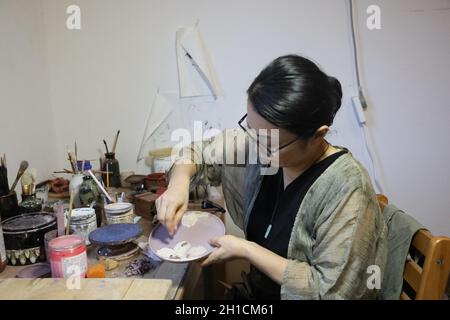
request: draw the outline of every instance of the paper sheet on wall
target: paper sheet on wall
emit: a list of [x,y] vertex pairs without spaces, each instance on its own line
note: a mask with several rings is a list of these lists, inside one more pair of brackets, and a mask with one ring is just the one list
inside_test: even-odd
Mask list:
[[169,115],[173,111],[173,106],[168,102],[164,96],[160,94],[158,89],[155,95],[150,111],[149,115],[147,119],[144,134],[142,140],[137,158],[137,162],[145,158],[146,154],[144,150],[146,143],[157,129]]
[[163,94],[164,98],[172,105],[174,109],[158,128],[157,128],[146,142],[144,151],[153,151],[183,145],[191,142],[183,139],[186,137],[181,137],[182,132],[176,130],[181,130],[188,132],[192,141],[197,141],[206,139],[216,134],[210,130],[222,131],[222,118],[217,114],[217,109],[225,105],[222,100],[211,100],[209,96],[202,100],[197,97],[180,99],[178,87],[176,90],[165,90]]
[[218,78],[213,67],[211,58],[200,33],[197,22],[196,26],[177,29],[176,35],[176,49],[178,70],[180,93],[180,97],[189,97],[212,96],[215,100],[218,95],[222,94],[222,90],[219,83]]

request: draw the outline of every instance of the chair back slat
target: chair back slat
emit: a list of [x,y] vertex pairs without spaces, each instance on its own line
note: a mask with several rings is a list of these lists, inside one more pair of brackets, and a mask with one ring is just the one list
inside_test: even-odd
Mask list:
[[[411,245],[410,252],[411,256],[415,255],[417,252],[424,256],[423,265],[419,265],[420,258],[418,262],[411,260],[407,261],[405,264],[403,279],[415,293],[415,296],[411,296],[414,292],[404,287],[400,297],[401,300],[436,300],[443,299],[447,284],[448,284],[450,271],[450,238],[433,236],[428,230],[420,229],[414,236]],[[388,202],[387,197],[383,195],[376,195],[382,212]]]
[[419,230],[415,235],[412,242],[412,246],[418,250],[422,255],[426,256],[429,251],[429,248],[430,242],[433,237],[429,231],[427,230]]
[[423,266],[421,284],[416,296],[416,300],[434,300],[443,299],[450,272],[450,238],[444,237],[433,237],[430,242],[429,247],[429,251],[426,256]]
[[412,261],[408,261],[405,266],[404,273],[404,280],[410,285],[413,290],[417,292],[420,288],[421,282],[422,273],[422,269],[416,262]]

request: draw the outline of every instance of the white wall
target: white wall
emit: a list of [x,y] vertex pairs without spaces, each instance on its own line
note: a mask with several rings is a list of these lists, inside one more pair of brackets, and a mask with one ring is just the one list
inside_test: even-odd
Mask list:
[[[176,92],[178,85],[174,50],[175,32],[178,27],[192,25],[199,18],[201,31],[208,46],[226,95],[213,105],[196,104],[189,119],[212,119],[224,128],[234,126],[245,110],[246,99],[245,90],[256,75],[270,60],[282,54],[298,53],[314,58],[328,73],[338,77],[345,89],[344,104],[336,120],[338,134],[332,141],[348,146],[363,163],[368,164],[361,145],[361,136],[348,100],[354,89],[354,84],[346,1],[270,0],[221,1],[193,0],[135,0],[131,1],[109,0],[43,0],[43,6],[51,106],[54,117],[55,143],[58,166],[66,166],[65,147],[77,139],[81,156],[87,158],[98,158],[102,138],[112,139],[115,130],[121,129],[118,156],[123,170],[148,171],[144,164],[136,164],[135,160],[149,107],[155,90]],[[449,0],[427,0],[357,1],[359,41],[364,82],[370,106],[367,114],[370,128],[382,167],[388,198],[416,217],[434,232],[450,234],[449,206],[450,181],[447,166],[450,155],[445,143],[446,120],[450,118],[447,74],[450,68],[449,55]],[[379,4],[382,10],[382,30],[370,31],[365,28],[365,8],[370,4]],[[65,28],[66,6],[77,3],[82,9],[82,31],[70,31]]]
[[[122,168],[147,170],[143,165],[136,165],[135,160],[143,132],[146,117],[156,88],[160,87],[162,91],[177,91],[178,85],[174,46],[176,28],[193,25],[198,17],[203,35],[211,53],[226,96],[206,109],[201,103],[196,106],[203,111],[193,113],[196,120],[215,118],[224,127],[234,127],[241,116],[245,113],[246,99],[245,90],[260,70],[274,58],[280,55],[295,52],[305,54],[320,62],[327,71],[339,77],[345,86],[353,85],[349,55],[348,25],[345,19],[346,6],[338,1],[213,1],[196,0],[186,1],[129,1],[125,6],[123,1],[75,1],[82,9],[82,31],[70,31],[65,28],[65,8],[74,1],[46,0],[45,5],[48,57],[51,77],[52,105],[57,119],[71,117],[72,121],[57,121],[59,159],[64,164],[64,148],[76,139],[87,157],[96,157],[103,137],[107,136],[111,138],[116,128],[120,128],[122,136],[118,150]],[[341,116],[350,126],[354,125],[353,114],[346,115],[345,110]],[[349,140],[350,147],[358,153],[358,138]],[[327,35],[327,41],[320,40],[320,35]],[[322,10],[326,5],[331,9]]]
[[49,98],[49,80],[47,70],[41,1],[9,0],[0,0],[0,154],[6,153],[10,186],[15,178],[21,160],[28,160],[30,167],[38,169],[38,180],[46,178],[56,165],[55,136],[53,130],[53,121]]
[[382,11],[382,30],[373,32],[363,28],[359,32],[362,63],[363,80],[371,107],[367,113],[376,149],[381,162],[390,200],[414,216],[426,226],[436,233],[450,235],[450,170],[449,129],[448,124],[450,117],[450,0],[426,1],[422,0],[380,1],[363,0],[358,2],[358,7],[361,11],[372,3],[379,3]]

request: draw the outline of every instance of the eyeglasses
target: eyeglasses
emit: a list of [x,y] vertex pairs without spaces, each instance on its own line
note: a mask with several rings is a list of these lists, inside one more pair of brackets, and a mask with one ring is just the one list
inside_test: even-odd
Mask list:
[[[278,147],[274,148],[272,148],[259,142],[260,138],[258,134],[255,134],[256,130],[249,127],[247,122],[243,124],[246,118],[247,118],[247,114],[245,114],[238,122],[238,124],[243,131],[259,146],[260,145],[266,148],[269,157],[287,147],[295,142],[301,138],[302,137],[298,137]],[[268,139],[267,139],[269,144],[272,142]],[[269,138],[271,137],[266,137]]]

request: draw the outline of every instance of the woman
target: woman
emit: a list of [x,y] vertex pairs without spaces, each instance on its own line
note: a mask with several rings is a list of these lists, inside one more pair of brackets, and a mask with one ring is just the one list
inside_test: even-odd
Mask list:
[[[374,265],[383,270],[386,254],[385,225],[369,178],[365,170],[346,149],[330,145],[325,137],[341,104],[342,93],[340,83],[334,78],[328,76],[309,60],[298,55],[286,55],[278,58],[269,64],[256,78],[248,89],[247,114],[239,121],[240,129],[227,132],[224,137],[235,137],[246,135],[252,139],[268,140],[258,133],[265,132],[278,132],[279,143],[259,143],[259,150],[267,150],[256,164],[221,164],[207,149],[225,139],[212,139],[201,146],[194,144],[191,149],[194,156],[175,163],[167,191],[157,200],[158,219],[173,234],[187,206],[189,186],[193,179],[202,179],[212,184],[222,184],[228,211],[236,224],[244,230],[247,239],[227,235],[210,241],[216,248],[202,264],[206,265],[239,258],[248,260],[251,265],[245,297],[260,299],[344,299],[376,298],[378,290],[367,285],[369,277],[368,267]],[[261,162],[271,161],[276,158],[280,167],[271,175],[261,175]],[[227,139],[225,150],[242,147],[242,143],[235,147],[234,142],[243,140]],[[194,165],[195,157],[203,161]],[[216,151],[222,148],[215,146]]]

